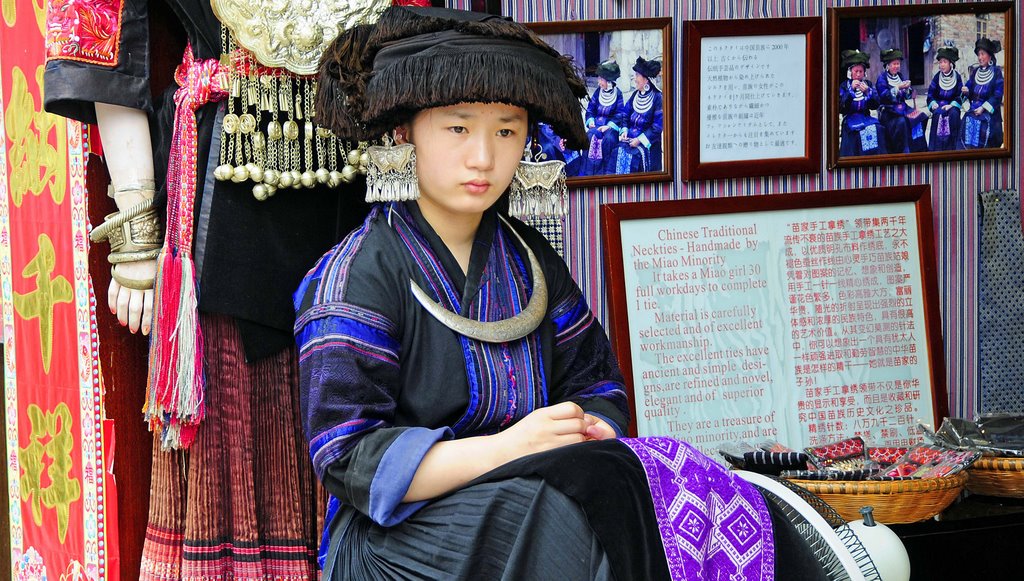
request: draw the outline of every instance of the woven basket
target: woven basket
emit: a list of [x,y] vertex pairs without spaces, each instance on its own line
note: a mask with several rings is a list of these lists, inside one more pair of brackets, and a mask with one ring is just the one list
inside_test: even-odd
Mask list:
[[981,495],[1007,497],[1024,497],[1024,458],[1012,457],[981,457],[968,469],[969,479],[966,488],[973,493]]
[[872,505],[875,520],[884,524],[902,524],[916,522],[930,518],[944,510],[960,495],[969,477],[965,471],[951,476],[940,478],[892,481],[819,481],[794,479],[790,481],[812,492],[830,505],[847,521],[861,520],[860,508]]

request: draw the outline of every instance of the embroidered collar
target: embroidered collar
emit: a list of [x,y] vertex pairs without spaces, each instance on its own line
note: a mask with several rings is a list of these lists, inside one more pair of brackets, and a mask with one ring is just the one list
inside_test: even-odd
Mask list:
[[547,311],[548,294],[544,274],[535,255],[519,234],[503,216],[499,215],[499,219],[518,240],[526,252],[533,278],[533,291],[526,306],[519,314],[504,320],[488,322],[474,320],[460,315],[449,310],[429,297],[413,280],[409,281],[411,293],[426,311],[445,326],[463,336],[489,343],[506,343],[520,339],[530,334],[539,327]]

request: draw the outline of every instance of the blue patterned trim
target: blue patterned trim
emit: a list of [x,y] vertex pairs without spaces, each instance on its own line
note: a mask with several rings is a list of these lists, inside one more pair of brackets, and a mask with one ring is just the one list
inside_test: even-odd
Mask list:
[[315,319],[304,325],[296,335],[296,339],[299,346],[299,362],[303,361],[308,357],[325,349],[344,349],[355,353],[357,357],[368,357],[398,367],[400,344],[396,339],[379,327],[369,325],[360,320],[336,316]]
[[[315,304],[328,303],[330,298],[343,296],[344,283],[347,279],[348,270],[359,248],[365,240],[372,222],[380,213],[380,209],[376,205],[371,210],[361,226],[353,231],[319,259],[306,275],[293,295],[293,306],[297,313],[302,307],[303,302],[310,287],[316,288]],[[297,321],[294,327],[296,333],[301,327]],[[340,277],[341,283],[337,284]]]
[[555,327],[555,339],[556,345],[561,345],[587,330],[595,321],[593,314],[581,294],[576,293],[556,306],[552,312],[552,316]]
[[344,302],[330,302],[315,305],[297,318],[295,325],[296,334],[305,324],[313,320],[330,317],[342,317],[372,327],[390,335],[397,331],[397,327],[387,318],[373,311]]
[[336,426],[325,431],[312,439],[309,446],[311,459],[315,470],[321,481],[325,471],[328,466],[347,452],[365,434],[380,427],[385,423],[381,420],[357,419]]
[[326,275],[318,288],[315,303],[329,303],[331,299],[343,297],[348,277],[348,271],[359,250],[369,233],[371,225],[381,213],[381,206],[375,205],[368,214],[362,225],[347,236],[330,255],[322,271]]
[[[517,421],[538,407],[546,404],[546,382],[541,361],[540,334],[533,333],[520,340],[502,344],[490,344],[458,336],[465,360],[469,392],[467,409],[451,428],[460,436],[490,432]],[[528,268],[502,225],[498,225],[484,271],[482,287],[465,310],[466,317],[481,321],[494,321],[514,316],[524,308],[531,288]],[[460,312],[459,299],[452,282],[428,243],[414,225],[403,206],[394,204],[389,213],[389,221],[419,267],[430,289],[425,291],[451,312]]]
[[325,567],[327,558],[327,553],[330,547],[330,540],[333,529],[333,523],[341,507],[340,501],[332,495],[328,495],[328,502],[325,517],[323,530],[317,558],[320,570],[323,571]]

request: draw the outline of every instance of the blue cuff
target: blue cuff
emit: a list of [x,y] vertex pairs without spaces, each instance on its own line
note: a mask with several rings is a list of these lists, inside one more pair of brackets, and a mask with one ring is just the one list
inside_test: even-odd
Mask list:
[[652,145],[650,141],[645,134],[641,133],[638,137],[639,140],[646,148],[650,149],[651,145]]
[[435,443],[454,438],[453,433],[448,427],[431,430],[426,428],[411,428],[403,432],[388,448],[381,459],[370,486],[369,503],[369,516],[377,524],[387,527],[399,524],[423,506],[427,501],[404,503],[402,501],[424,456]]
[[600,413],[592,411],[584,411],[588,414],[596,417],[606,422],[615,432],[617,438],[620,438],[624,436],[624,432],[617,424],[617,423]]
[[614,130],[619,132],[620,128],[617,124],[610,120],[607,124],[609,128],[613,129]]
[[987,101],[982,104],[982,108],[983,108],[991,114],[993,114],[995,111],[994,107]]

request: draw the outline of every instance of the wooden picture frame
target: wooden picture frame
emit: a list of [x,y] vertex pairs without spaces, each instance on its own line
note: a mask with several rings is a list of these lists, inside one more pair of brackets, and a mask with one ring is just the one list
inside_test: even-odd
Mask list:
[[[567,164],[567,182],[570,187],[595,186],[669,181],[673,179],[673,145],[676,139],[673,121],[673,103],[674,63],[672,47],[671,18],[642,18],[527,23],[526,25],[558,51],[573,58],[588,85],[589,98],[581,104],[584,123],[588,123],[587,106],[600,89],[599,64],[613,58],[620,72],[613,91],[621,92],[622,113],[610,123],[599,124],[603,116],[598,117],[593,128],[587,127],[592,148],[581,151],[564,150],[557,135],[542,127],[535,139],[535,154],[540,159],[564,159]],[[648,96],[647,112],[637,115],[628,113],[639,80],[635,72],[637,57],[660,64],[660,71],[650,78],[655,91],[641,93]],[[614,102],[618,104],[620,96],[614,95]],[[621,133],[624,129],[629,132],[624,138]],[[637,109],[643,109],[638,100]]]
[[684,83],[685,101],[683,175],[685,180],[697,180],[769,175],[820,173],[821,168],[822,78],[822,23],[818,17],[690,21],[685,22]]
[[908,445],[920,439],[917,422],[938,424],[948,413],[929,185],[910,186],[762,196],[609,204],[602,207],[611,336],[626,383],[632,418],[630,436],[677,436],[712,454],[721,444],[744,440],[752,443],[772,439],[796,449],[862,434],[876,445]]
[[[829,42],[828,65],[828,110],[829,164],[831,168],[1011,157],[1014,142],[1012,112],[1017,105],[1017,52],[1013,2],[971,3],[832,8],[828,9]],[[848,88],[848,68],[842,63],[854,63],[857,55],[844,59],[843,54],[857,49],[868,64],[864,78],[873,86],[859,93]],[[995,52],[995,67],[986,75],[977,75],[976,43],[982,38],[999,41],[1001,49]],[[910,85],[902,90],[897,82],[876,86],[886,75],[881,56],[890,48],[901,53],[899,76]],[[942,65],[939,51],[956,48],[954,68],[945,87],[939,86]],[[971,93],[954,95],[962,84],[971,87]]]

